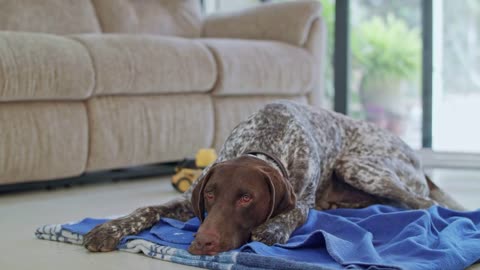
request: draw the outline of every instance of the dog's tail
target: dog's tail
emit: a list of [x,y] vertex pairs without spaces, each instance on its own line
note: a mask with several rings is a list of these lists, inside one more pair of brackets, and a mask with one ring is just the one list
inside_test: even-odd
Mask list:
[[453,210],[464,211],[467,209],[464,207],[444,191],[435,184],[429,177],[430,176],[425,175],[429,189],[430,189],[430,193],[429,197],[439,204],[441,206],[443,206]]

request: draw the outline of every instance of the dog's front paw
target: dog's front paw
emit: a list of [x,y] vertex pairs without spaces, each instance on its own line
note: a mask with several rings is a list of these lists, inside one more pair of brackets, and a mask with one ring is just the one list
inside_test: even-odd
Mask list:
[[123,236],[117,225],[111,222],[108,222],[97,226],[84,236],[83,244],[89,251],[96,252],[106,252],[115,250],[118,244]]
[[270,246],[277,243],[282,244],[286,243],[290,237],[290,233],[285,230],[280,226],[276,226],[273,224],[268,225],[270,226],[265,226],[265,224],[260,226],[253,230],[251,238],[254,241],[262,242],[263,243]]

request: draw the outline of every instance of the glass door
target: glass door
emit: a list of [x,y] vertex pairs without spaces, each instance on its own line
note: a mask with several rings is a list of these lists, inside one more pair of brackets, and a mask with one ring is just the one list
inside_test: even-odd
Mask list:
[[421,149],[422,127],[422,97],[421,92],[422,64],[422,49],[421,0],[405,0],[401,1],[379,0],[358,0],[350,2],[350,49],[351,53],[349,107],[348,114],[353,117],[371,122],[399,136],[411,146],[416,149]]
[[432,150],[442,152],[469,153],[480,153],[480,0],[471,0],[457,1],[443,0],[441,1],[433,1],[434,7],[434,78],[433,101],[433,119]]

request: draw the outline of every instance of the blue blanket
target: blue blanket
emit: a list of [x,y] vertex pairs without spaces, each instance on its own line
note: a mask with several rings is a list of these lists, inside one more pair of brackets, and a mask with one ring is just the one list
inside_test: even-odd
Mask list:
[[[120,250],[137,253],[141,252],[150,257],[200,267],[215,269],[330,269],[405,269],[409,270],[422,269],[464,269],[480,260],[480,211],[466,212],[458,212],[435,206],[425,210],[407,210],[378,205],[362,209],[340,209],[325,211],[311,210],[307,222],[295,231],[287,244],[268,246],[258,242],[252,242],[236,250],[223,253],[216,256],[193,256],[186,251],[199,225],[198,219],[193,219],[185,223],[164,218],[150,230],[144,231],[137,235],[125,237],[119,245]],[[82,236],[98,224],[105,222],[108,219],[92,219],[88,218],[79,222],[61,225],[48,225],[40,227],[36,232],[37,238],[76,244],[81,244]]]

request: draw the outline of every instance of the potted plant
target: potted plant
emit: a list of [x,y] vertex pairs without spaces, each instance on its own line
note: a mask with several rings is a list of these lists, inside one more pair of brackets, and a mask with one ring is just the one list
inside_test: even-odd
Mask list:
[[409,113],[409,101],[419,93],[418,80],[420,74],[421,58],[421,41],[419,32],[414,29],[409,29],[403,21],[390,14],[385,18],[375,17],[362,23],[353,31],[352,40],[352,51],[354,64],[360,71],[360,86],[359,93],[361,102],[365,112],[366,119],[386,128],[400,136],[403,131],[404,123]]

